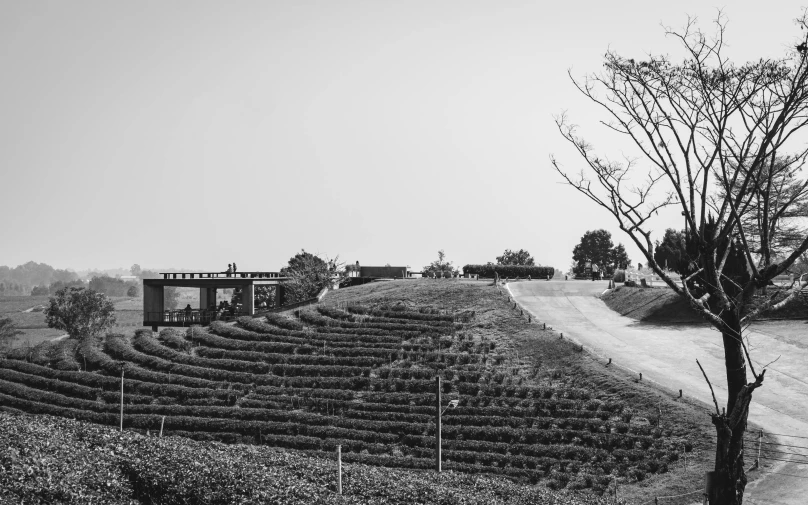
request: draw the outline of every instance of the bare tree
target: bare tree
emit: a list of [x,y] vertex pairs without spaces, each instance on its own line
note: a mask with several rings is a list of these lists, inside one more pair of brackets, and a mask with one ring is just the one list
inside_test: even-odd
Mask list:
[[[742,335],[746,325],[762,311],[784,305],[807,282],[794,282],[788,295],[751,307],[752,295],[782,273],[808,249],[808,235],[793,243],[792,250],[780,256],[771,254],[773,236],[794,201],[773,202],[768,195],[757,190],[778,183],[770,167],[781,156],[803,163],[808,151],[798,138],[808,123],[808,66],[805,31],[798,46],[782,59],[766,59],[741,65],[730,62],[723,53],[726,20],[719,12],[713,34],[707,35],[690,19],[681,32],[666,28],[666,34],[681,43],[686,55],[681,64],[665,56],[650,56],[643,62],[607,52],[603,72],[572,81],[584,96],[602,108],[609,119],[602,123],[622,136],[639,155],[615,160],[599,156],[563,113],[555,119],[559,130],[583,158],[584,166],[579,173],[568,173],[553,155],[552,164],[568,183],[611,214],[644,255],[648,265],[722,335],[728,394],[725,414],[720,411],[716,401],[712,420],[718,434],[715,465],[718,483],[709,499],[711,504],[742,504],[746,481],[743,438],[753,391],[763,384],[765,369],[755,371]],[[679,281],[672,278],[654,261],[649,220],[668,206],[680,207],[685,218],[691,268]],[[757,251],[750,246],[750,231],[741,217],[753,211],[759,224]],[[806,29],[806,16],[797,21],[801,29]],[[747,383],[747,366],[754,380]]]

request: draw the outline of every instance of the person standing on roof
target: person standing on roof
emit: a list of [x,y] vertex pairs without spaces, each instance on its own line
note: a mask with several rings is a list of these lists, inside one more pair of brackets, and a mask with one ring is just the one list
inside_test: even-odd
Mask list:
[[234,275],[237,271],[237,267],[235,261],[232,265],[233,269],[233,273]]
[[233,273],[232,264],[228,264],[228,268],[226,272],[227,277],[230,277],[232,274]]

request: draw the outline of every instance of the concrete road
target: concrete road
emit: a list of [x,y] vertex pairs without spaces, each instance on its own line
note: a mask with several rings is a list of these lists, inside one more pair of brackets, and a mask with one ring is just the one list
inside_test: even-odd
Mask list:
[[[709,390],[695,360],[699,360],[713,384],[720,408],[726,404],[726,381],[720,333],[705,325],[675,325],[663,326],[643,324],[612,311],[598,298],[608,287],[608,281],[573,281],[553,280],[511,283],[507,285],[515,300],[536,319],[549,325],[603,358],[612,358],[613,362],[643,376],[643,381],[649,380],[675,392],[682,388],[683,394],[702,401],[714,410]],[[756,323],[747,331],[753,363],[758,374],[763,366],[777,359],[767,370],[763,386],[754,393],[749,420],[761,426],[766,432],[807,438],[778,437],[778,443],[808,448],[808,324],[804,321],[783,323]],[[808,464],[784,463],[764,460],[766,476],[748,485],[745,503],[798,505],[808,503]],[[808,461],[808,449],[776,447],[800,456],[782,455],[786,459]],[[748,450],[746,460],[751,467],[753,460]]]

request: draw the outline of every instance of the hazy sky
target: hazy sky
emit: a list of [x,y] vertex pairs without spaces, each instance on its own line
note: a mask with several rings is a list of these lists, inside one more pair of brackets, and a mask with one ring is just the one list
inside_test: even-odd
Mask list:
[[[566,74],[598,71],[607,48],[637,59],[649,52],[675,54],[677,45],[663,33],[660,23],[679,27],[691,13],[707,28],[721,6],[729,19],[729,52],[736,61],[781,56],[800,33],[792,20],[802,12],[798,2],[712,4],[701,1],[652,2],[384,1],[82,1],[0,1],[0,182],[3,214],[0,223],[0,263],[12,266],[31,260],[72,268],[127,266],[222,269],[235,260],[241,270],[276,270],[301,248],[359,263],[425,266],[443,249],[456,264],[492,262],[505,249],[527,248],[540,263],[567,269],[572,249],[586,229],[611,229],[615,242],[629,243],[610,218],[560,180],[548,161],[551,151],[572,169],[580,162],[558,133],[551,117],[565,109],[597,146],[604,130],[596,122],[602,115],[575,92]],[[684,226],[676,219],[660,218],[657,237],[670,225]],[[644,261],[632,246],[628,249],[633,261]]]

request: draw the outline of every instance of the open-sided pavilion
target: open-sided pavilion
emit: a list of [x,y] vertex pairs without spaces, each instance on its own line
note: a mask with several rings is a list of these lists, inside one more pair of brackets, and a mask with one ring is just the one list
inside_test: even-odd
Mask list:
[[[150,326],[156,331],[158,326],[189,326],[194,324],[207,325],[214,320],[231,319],[240,315],[255,315],[255,286],[275,286],[275,307],[283,306],[285,296],[283,283],[289,279],[278,272],[241,272],[233,273],[211,272],[186,272],[184,273],[160,273],[163,278],[143,280],[143,326]],[[180,287],[199,288],[199,308],[193,309],[165,310],[164,287]],[[217,289],[241,289],[242,308],[240,312],[232,312],[222,313],[216,306]]]

